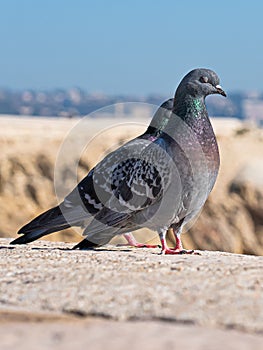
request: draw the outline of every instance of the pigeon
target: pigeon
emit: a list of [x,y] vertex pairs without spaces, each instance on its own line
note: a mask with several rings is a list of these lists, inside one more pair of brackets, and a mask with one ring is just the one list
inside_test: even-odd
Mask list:
[[[74,202],[71,198],[75,196],[78,197],[80,195],[87,212],[84,216],[97,214],[100,208],[99,199],[97,198],[93,183],[93,177],[94,169],[92,169],[76,188],[69,194],[61,204],[41,214],[19,230],[17,234],[24,234],[10,243],[13,244],[24,244],[29,243],[48,234],[71,227],[71,226],[63,215],[67,210],[69,207],[71,212],[71,205],[68,204],[72,202],[74,208]],[[160,134],[162,129],[167,122],[173,107],[174,98],[171,98],[162,103],[154,115],[150,124],[145,132],[132,141],[143,139],[153,142]],[[151,245],[137,242],[137,241],[131,232],[128,232],[123,235],[127,241],[129,246],[132,246],[142,248],[155,248],[160,246],[158,245]],[[73,249],[85,249],[90,246],[85,239]],[[82,222],[75,219],[75,226],[82,226]]]
[[[219,84],[219,79],[216,73],[209,69],[199,68],[191,71],[181,81],[176,91],[171,112],[167,111],[161,119],[154,118],[146,132],[147,137],[134,139],[108,155],[91,171],[65,199],[60,206],[53,208],[41,215],[25,226],[18,232],[24,235],[10,243],[14,244],[30,242],[49,233],[74,225],[85,227],[84,233],[85,239],[75,246],[76,249],[89,249],[107,244],[115,235],[126,234],[142,227],[146,227],[158,232],[161,244],[161,254],[181,254],[194,252],[184,250],[181,241],[180,236],[183,226],[196,216],[203,206],[215,183],[218,173],[220,161],[217,142],[208,115],[205,103],[206,96],[213,94],[219,94],[226,97],[226,93]],[[166,242],[166,235],[168,230],[173,232],[177,245],[171,249]]]

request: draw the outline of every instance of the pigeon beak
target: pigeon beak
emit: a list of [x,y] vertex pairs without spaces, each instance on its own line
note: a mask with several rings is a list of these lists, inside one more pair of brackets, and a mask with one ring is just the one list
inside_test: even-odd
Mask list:
[[216,89],[218,94],[220,94],[225,97],[227,96],[225,92],[220,85],[216,85]]

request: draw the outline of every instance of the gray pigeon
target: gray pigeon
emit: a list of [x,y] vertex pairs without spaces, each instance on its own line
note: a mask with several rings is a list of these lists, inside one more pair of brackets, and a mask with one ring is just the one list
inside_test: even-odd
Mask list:
[[[85,227],[84,234],[85,238],[76,248],[90,248],[107,244],[116,234],[125,234],[142,227],[147,227],[158,232],[162,247],[162,254],[176,254],[187,253],[182,247],[180,235],[183,226],[200,211],[213,187],[218,173],[219,165],[219,155],[216,139],[207,112],[205,104],[205,97],[211,94],[219,94],[226,96],[219,84],[219,78],[213,71],[206,69],[195,69],[185,76],[176,90],[172,112],[162,120],[156,119],[150,123],[152,137],[134,139],[104,158],[78,186],[65,199],[60,207],[52,208],[22,228],[19,232],[25,235],[12,242],[13,244],[30,242],[44,235],[64,228],[68,225],[80,225]],[[168,229],[173,230],[176,240],[176,248],[169,248],[166,243],[166,233]],[[91,202],[94,208],[87,211]]]
[[[30,222],[20,229],[18,233],[23,235],[10,243],[13,244],[25,244],[33,241],[43,236],[53,232],[68,228],[73,225],[86,227],[82,220],[78,220],[78,215],[80,214],[86,217],[97,214],[103,205],[97,197],[93,182],[93,178],[94,168],[89,173],[65,199],[61,204],[41,214]],[[140,140],[149,140],[150,143],[157,138],[168,121],[173,107],[174,98],[170,98],[163,103],[158,109],[154,115],[150,124],[147,129],[142,135],[131,141],[133,144]],[[124,236],[130,246],[148,248],[155,248],[159,245],[151,245],[137,242],[137,241],[131,232],[126,232]],[[74,248],[83,249],[90,248],[90,243],[85,239]],[[114,159],[117,165],[120,154],[119,151]],[[71,215],[75,215],[74,222],[68,220]],[[84,207],[87,212],[83,212],[82,207]],[[81,199],[81,204],[79,207],[79,199]]]

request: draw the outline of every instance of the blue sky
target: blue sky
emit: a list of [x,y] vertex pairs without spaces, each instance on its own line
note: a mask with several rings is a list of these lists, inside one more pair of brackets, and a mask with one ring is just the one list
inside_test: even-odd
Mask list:
[[207,0],[190,1],[168,0],[44,0],[9,0],[1,1],[0,24],[0,41],[1,45],[0,66],[0,86],[15,89],[28,88],[49,89],[57,87],[65,88],[78,86],[89,91],[98,91],[111,94],[139,94],[146,95],[152,93],[171,95],[184,74],[191,69],[197,67],[213,68],[220,76],[222,86],[228,91],[253,89],[263,91],[263,2],[259,0],[221,0],[217,1]]

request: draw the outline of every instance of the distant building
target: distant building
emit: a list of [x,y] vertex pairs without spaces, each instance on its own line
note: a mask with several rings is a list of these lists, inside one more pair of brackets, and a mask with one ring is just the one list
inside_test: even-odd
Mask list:
[[[84,116],[89,114],[93,117],[116,117],[150,118],[154,112],[156,107],[166,100],[167,96],[155,95],[144,96],[128,95],[109,95],[99,92],[89,92],[77,87],[66,89],[58,89],[44,91],[28,89],[18,91],[0,88],[0,114],[44,116],[59,116],[63,117]],[[214,117],[235,118],[242,120],[247,120],[259,126],[263,127],[263,94],[257,91],[250,91],[248,92],[230,92],[227,98],[216,96],[209,96],[206,101],[209,115]]]
[[263,126],[263,100],[257,98],[257,97],[255,98],[250,98],[243,100],[243,113],[245,118],[244,119],[249,121],[259,126]]

